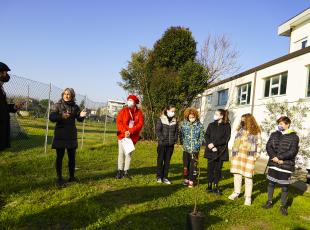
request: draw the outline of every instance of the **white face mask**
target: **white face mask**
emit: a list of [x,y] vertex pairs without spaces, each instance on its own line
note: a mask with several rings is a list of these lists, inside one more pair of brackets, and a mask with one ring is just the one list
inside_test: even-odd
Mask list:
[[193,123],[196,121],[196,118],[189,118],[189,120],[192,124]]
[[167,111],[167,116],[171,118],[175,116],[175,112]]
[[213,118],[214,118],[215,121],[217,121],[221,118],[219,116],[215,114]]
[[128,103],[127,104],[129,108],[132,108],[134,106],[134,102],[130,100],[126,102]]

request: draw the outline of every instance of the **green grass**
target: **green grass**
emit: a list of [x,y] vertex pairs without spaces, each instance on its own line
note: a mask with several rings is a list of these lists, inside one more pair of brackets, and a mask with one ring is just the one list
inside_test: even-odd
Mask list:
[[[182,150],[178,145],[172,158],[170,174],[173,185],[160,185],[155,182],[156,160],[156,142],[139,142],[133,157],[131,173],[133,179],[114,180],[117,157],[117,145],[115,133],[115,125],[109,123],[106,141],[103,143],[103,124],[86,123],[85,142],[83,150],[79,150],[77,156],[77,168],[76,175],[80,179],[80,183],[70,185],[61,189],[56,188],[54,184],[55,176],[54,162],[56,154],[50,148],[47,154],[43,154],[44,132],[44,121],[40,120],[33,121],[23,120],[23,125],[29,134],[30,139],[13,141],[13,148],[0,154],[0,229],[168,229],[185,229],[187,213],[192,210],[194,202],[194,190],[189,189],[182,186]],[[242,198],[233,203],[226,198],[233,191],[233,179],[229,171],[229,163],[224,163],[222,186],[225,195],[219,197],[204,192],[206,184],[206,161],[202,156],[200,162],[201,170],[201,185],[198,189],[199,203],[198,207],[206,216],[206,226],[210,229],[310,229],[310,196],[291,187],[289,198],[289,217],[282,217],[279,212],[279,187],[275,192],[275,206],[270,210],[264,210],[260,207],[266,200],[266,180],[264,175],[256,175],[254,179],[253,200],[252,207],[244,207]],[[51,144],[52,130],[49,132],[49,142]],[[68,159],[65,158],[64,168]]]

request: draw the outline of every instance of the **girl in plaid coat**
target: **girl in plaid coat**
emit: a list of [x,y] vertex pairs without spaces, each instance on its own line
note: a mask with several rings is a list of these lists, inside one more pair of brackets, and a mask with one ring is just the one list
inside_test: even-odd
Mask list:
[[254,170],[255,162],[259,157],[262,149],[262,144],[261,131],[253,115],[251,114],[244,114],[241,118],[241,122],[238,128],[233,147],[232,151],[231,166],[231,171],[234,175],[234,191],[229,197],[229,199],[234,200],[238,197],[241,192],[242,181],[242,177],[245,177],[245,205],[251,205],[251,199],[253,184],[252,178],[254,174]]

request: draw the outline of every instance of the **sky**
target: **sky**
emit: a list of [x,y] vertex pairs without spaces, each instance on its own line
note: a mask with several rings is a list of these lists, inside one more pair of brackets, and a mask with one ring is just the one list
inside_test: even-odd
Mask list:
[[304,10],[310,6],[310,0],[261,0],[257,1],[241,0],[156,0],[152,1],[142,0],[21,0],[0,0],[0,62],[5,62],[12,69],[11,73],[19,76],[46,83],[51,83],[61,88],[72,87],[79,93],[95,101],[105,102],[110,99],[125,100],[127,93],[118,84],[121,80],[119,72],[125,67],[130,59],[131,53],[137,51],[141,45],[151,49],[155,41],[159,39],[167,28],[171,26],[183,26],[190,29],[197,43],[197,49],[200,49],[208,35],[226,35],[240,54],[238,61],[242,71],[289,53],[289,38],[277,36],[277,26]]

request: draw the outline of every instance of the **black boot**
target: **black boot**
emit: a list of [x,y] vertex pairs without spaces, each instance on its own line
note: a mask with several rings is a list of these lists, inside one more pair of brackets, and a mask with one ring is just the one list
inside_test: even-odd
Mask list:
[[288,214],[287,208],[285,206],[281,205],[280,207],[280,211],[283,216],[287,216]]
[[124,172],[124,178],[132,179],[130,175],[129,174],[128,170],[127,170],[125,171]]
[[265,205],[261,206],[265,209],[269,209],[272,208],[273,204],[272,201],[267,201]]
[[123,177],[123,171],[122,170],[118,170],[115,178],[118,179],[122,179]]
[[56,180],[56,186],[59,187],[64,187],[65,186],[65,182],[62,177],[58,177]]
[[214,193],[217,195],[222,195],[222,191],[219,189],[217,184],[214,184],[213,194]]
[[213,191],[212,188],[212,183],[208,183],[208,188],[207,186],[206,192],[209,193]]

